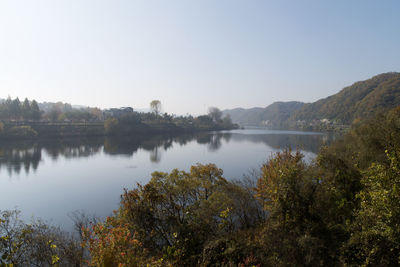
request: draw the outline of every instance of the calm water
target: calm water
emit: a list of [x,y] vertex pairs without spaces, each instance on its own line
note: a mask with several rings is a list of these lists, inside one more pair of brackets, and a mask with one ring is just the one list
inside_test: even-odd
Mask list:
[[72,223],[67,214],[78,210],[101,217],[111,214],[112,210],[118,207],[119,198],[124,188],[133,188],[138,183],[147,183],[153,170],[168,172],[175,168],[187,170],[195,163],[214,163],[224,170],[224,176],[229,179],[239,179],[252,170],[256,169],[274,153],[286,147],[300,148],[309,161],[316,155],[320,146],[328,141],[328,137],[322,134],[314,133],[253,129],[179,136],[143,136],[113,139],[107,138],[56,140],[17,142],[0,142],[0,210],[17,208],[22,211],[22,217],[27,220],[34,216],[61,226],[65,229],[71,229]]

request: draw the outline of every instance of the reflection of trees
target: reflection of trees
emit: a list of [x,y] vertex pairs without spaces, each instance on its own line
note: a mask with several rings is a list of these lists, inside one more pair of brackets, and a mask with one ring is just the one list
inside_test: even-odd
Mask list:
[[229,142],[231,138],[231,133],[222,133],[216,132],[214,133],[206,133],[200,134],[196,136],[197,143],[200,144],[208,145],[209,152],[210,151],[216,151],[221,148],[222,144],[221,139],[225,140],[225,142]]
[[302,150],[317,153],[321,145],[329,143],[333,138],[325,135],[304,135],[280,133],[274,134],[244,134],[240,133],[218,132],[211,133],[207,132],[201,132],[203,133],[174,135],[138,135],[129,137],[77,139],[77,138],[57,140],[22,141],[9,141],[0,143],[0,169],[6,169],[11,177],[13,173],[18,174],[23,170],[28,173],[37,169],[42,159],[42,150],[51,158],[55,160],[61,157],[69,159],[72,158],[89,157],[101,152],[104,145],[104,153],[111,155],[125,155],[130,157],[140,149],[148,151],[150,155],[150,161],[157,163],[161,161],[161,154],[176,145],[184,146],[190,142],[194,141],[201,145],[206,145],[210,151],[217,151],[222,147],[223,143],[227,143],[231,141],[239,142],[246,141],[256,143],[264,144],[276,149],[279,149],[287,147],[298,148]]
[[150,152],[150,161],[157,163],[161,160],[161,155],[162,151],[166,151],[176,144],[183,146],[192,141],[196,140],[200,144],[204,144],[208,145],[210,151],[217,151],[221,146],[221,138],[229,142],[231,133],[218,133],[212,134],[205,132],[202,133],[174,135],[139,135],[127,137],[109,137],[105,139],[104,146],[104,153],[112,155],[122,155],[131,156],[140,149]]
[[110,137],[105,139],[104,146],[104,153],[112,155],[122,155],[131,156],[135,153],[140,149],[151,152],[157,149],[162,148],[166,150],[170,148],[174,142],[174,139],[170,137],[157,136],[153,136],[135,135],[137,136],[123,137]]
[[93,138],[89,139],[71,139],[53,140],[39,143],[44,150],[51,158],[56,160],[61,156],[65,158],[70,158],[89,157],[100,152],[103,145],[103,138]]
[[12,143],[8,142],[0,145],[0,169],[6,168],[6,169],[10,177],[14,173],[19,174],[23,168],[27,174],[32,170],[36,170],[41,160],[41,149],[37,147],[34,143],[28,142],[19,143],[19,144],[15,146]]
[[154,163],[159,163],[161,160],[161,152],[158,147],[156,147],[151,151],[150,156],[150,161]]
[[125,155],[130,156],[139,149],[140,145],[140,141],[136,138],[106,138],[104,142],[104,151],[106,154],[115,155]]
[[9,141],[0,143],[0,169],[6,168],[10,177],[13,174],[19,174],[23,168],[27,174],[28,173],[33,170],[34,171],[38,168],[39,164],[42,160],[42,151],[44,151],[52,158],[56,160],[61,156],[65,158],[69,158],[88,157],[97,153],[100,151],[103,144],[103,140],[94,138],[95,139],[72,139],[58,140],[22,141]]
[[[206,133],[202,133],[200,134],[193,134],[171,135],[150,135],[145,136],[143,135],[139,135],[127,137],[109,137],[105,139],[104,145],[104,149],[105,153],[112,155],[125,155],[130,156],[137,152],[140,149],[159,155],[162,150],[166,151],[171,148],[174,144],[178,144],[182,146],[186,145],[189,142],[195,140],[199,143],[209,144],[214,147],[218,147],[219,148],[222,135],[215,139],[212,134]],[[158,156],[154,158],[159,158]]]

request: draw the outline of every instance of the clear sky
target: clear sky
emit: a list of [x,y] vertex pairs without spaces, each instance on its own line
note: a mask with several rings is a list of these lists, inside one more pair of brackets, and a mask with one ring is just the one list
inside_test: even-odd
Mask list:
[[345,86],[383,72],[400,71],[400,1],[357,0],[314,1],[220,0],[125,0],[47,0],[0,0],[0,99],[8,96],[35,99],[39,101],[60,101],[104,108],[108,107],[131,106],[135,108],[147,108],[152,99],[160,99],[165,112],[178,114],[190,113],[195,114],[205,113],[210,105],[222,108],[265,106],[275,101],[295,100],[309,102],[335,93]]

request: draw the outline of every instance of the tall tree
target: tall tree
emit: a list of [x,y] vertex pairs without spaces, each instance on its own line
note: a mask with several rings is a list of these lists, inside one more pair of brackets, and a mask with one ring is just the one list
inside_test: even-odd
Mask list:
[[212,118],[214,122],[219,123],[217,122],[221,122],[222,114],[221,110],[216,107],[210,107],[208,110],[208,115]]
[[23,102],[21,110],[22,112],[22,116],[24,120],[30,119],[32,115],[31,112],[31,107],[28,99],[26,97],[24,101],[25,102]]
[[18,97],[12,101],[10,105],[10,112],[11,118],[15,119],[19,119],[21,116],[21,104],[19,99]]
[[157,115],[159,115],[161,111],[162,105],[161,106],[161,101],[157,100],[154,100],[150,102],[150,107],[151,111]]
[[39,108],[38,103],[37,104],[36,100],[33,100],[31,104],[32,119],[35,120],[40,120],[41,116],[41,112]]

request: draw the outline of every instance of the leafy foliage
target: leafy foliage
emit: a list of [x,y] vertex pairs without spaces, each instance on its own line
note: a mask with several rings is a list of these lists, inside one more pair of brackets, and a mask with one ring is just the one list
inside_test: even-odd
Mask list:
[[[332,145],[323,149],[314,162],[304,163],[302,153],[285,150],[278,153],[263,165],[255,186],[227,181],[222,176],[222,171],[214,165],[196,165],[188,172],[175,170],[170,173],[154,172],[150,183],[132,190],[126,190],[122,197],[120,208],[113,218],[123,224],[141,245],[137,259],[147,263],[181,266],[193,265],[206,266],[394,266],[400,265],[400,195],[398,191],[400,187],[400,108],[358,125],[343,138]],[[128,248],[121,248],[117,253]]]
[[91,256],[89,263],[90,266],[137,266],[144,265],[145,261],[145,249],[144,251],[141,244],[135,237],[135,233],[131,232],[126,224],[125,225],[115,218],[111,217],[108,217],[105,223],[99,223],[94,225],[90,228],[83,228],[83,235],[84,245],[87,245]]
[[348,261],[353,264],[368,266],[395,266],[400,264],[400,194],[399,190],[400,186],[400,151],[388,153],[389,165],[374,163],[364,173],[362,181],[364,188],[358,195],[360,202],[360,208],[356,213],[356,218],[351,227],[353,234],[346,245],[346,249],[355,253],[349,257]]
[[150,102],[150,108],[153,113],[157,115],[159,115],[159,114],[161,111],[162,106],[161,101],[157,100],[154,100]]
[[83,257],[83,253],[80,247],[79,242],[59,229],[48,225],[41,221],[35,221],[31,224],[26,224],[19,220],[19,211],[2,211],[0,214],[0,266],[79,266]]
[[[204,165],[199,164],[192,167],[189,172],[174,170],[170,174],[157,172],[153,173],[151,181],[144,186],[140,185],[134,190],[126,190],[122,197],[120,209],[112,220],[124,224],[130,233],[135,233],[135,237],[141,245],[141,255],[148,253],[148,259],[157,259],[175,265],[197,265],[203,257],[203,250],[206,245],[207,247],[207,255],[218,255],[221,251],[215,251],[212,247],[207,245],[210,240],[226,237],[241,229],[246,229],[254,225],[261,220],[260,207],[252,196],[251,192],[234,183],[229,182],[222,177],[222,170],[212,164]],[[125,244],[112,255],[124,252],[132,246]],[[98,224],[89,234],[98,233],[98,227],[105,227]],[[107,234],[118,229],[114,225]],[[97,251],[100,245],[91,243]],[[116,260],[114,264],[120,263]]]
[[396,266],[400,265],[400,107],[357,125],[340,140],[322,150],[314,162],[304,162],[302,153],[288,149],[276,154],[262,166],[256,181],[229,181],[224,178],[222,170],[213,164],[191,166],[190,171],[173,170],[169,173],[154,172],[149,183],[123,192],[118,210],[104,222],[93,222],[90,227],[81,223],[84,249],[78,250],[76,243],[45,224],[39,223],[27,225],[18,220],[15,213],[3,213],[0,222],[0,254],[5,256],[1,263],[21,265],[34,264],[67,266],[72,263],[77,265],[83,262],[86,248],[90,255],[87,262],[91,266]]
[[14,126],[9,130],[8,134],[14,137],[19,138],[33,138],[37,136],[37,132],[30,126]]

